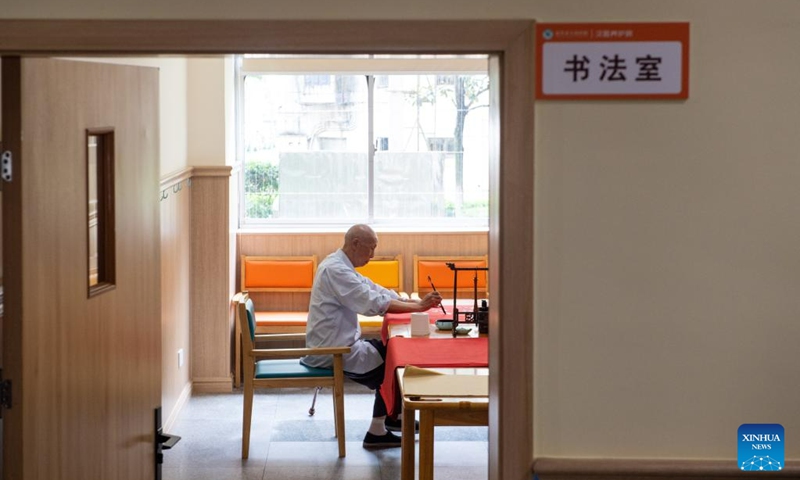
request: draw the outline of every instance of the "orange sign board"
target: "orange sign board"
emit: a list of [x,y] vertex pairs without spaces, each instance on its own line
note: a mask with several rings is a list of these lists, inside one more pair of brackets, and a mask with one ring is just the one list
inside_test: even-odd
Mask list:
[[539,23],[536,27],[536,99],[687,99],[689,86],[689,23]]

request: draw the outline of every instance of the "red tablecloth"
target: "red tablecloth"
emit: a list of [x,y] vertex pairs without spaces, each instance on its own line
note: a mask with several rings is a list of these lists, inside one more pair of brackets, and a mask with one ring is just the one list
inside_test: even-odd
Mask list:
[[476,338],[416,338],[394,337],[388,341],[384,380],[381,386],[381,394],[386,404],[389,416],[394,416],[399,406],[395,404],[399,399],[399,390],[396,380],[396,368],[411,365],[423,367],[488,367],[488,338],[484,337]]
[[[390,324],[405,324],[410,323],[411,313],[386,313],[381,328],[381,339],[385,344],[388,339],[388,328]],[[451,298],[450,300],[444,300],[441,304],[445,307],[446,313],[443,313],[441,307],[432,308],[427,311],[431,323],[435,323],[438,319],[452,319],[453,315],[453,302]],[[471,300],[458,300],[457,303],[460,311],[472,311],[475,302]]]

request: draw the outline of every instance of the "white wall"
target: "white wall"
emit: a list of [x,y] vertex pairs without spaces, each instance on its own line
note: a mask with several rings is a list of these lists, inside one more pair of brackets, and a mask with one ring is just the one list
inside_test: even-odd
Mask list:
[[[525,18],[546,21],[691,21],[690,99],[683,102],[538,102],[536,109],[535,358],[535,432],[537,456],[692,458],[734,458],[736,429],[741,423],[774,422],[783,424],[790,439],[800,435],[800,365],[797,346],[800,342],[800,222],[800,174],[798,120],[800,113],[800,68],[795,50],[800,43],[800,3],[793,0],[612,0],[468,1],[458,0],[390,2],[385,0],[230,2],[126,0],[111,4],[95,0],[66,4],[56,0],[40,0],[3,6],[2,18],[181,18],[458,19]],[[189,161],[220,163],[224,140],[211,146],[191,135]],[[800,442],[787,442],[787,459],[800,460]]]
[[187,97],[186,93],[187,75],[187,59],[180,57],[160,57],[157,62],[161,70],[160,81],[161,163],[160,176],[185,169],[188,165],[187,160]]
[[226,112],[226,108],[225,59],[220,56],[215,57],[190,57],[188,61],[188,79],[186,93],[188,100],[187,108],[188,118],[188,161],[190,166],[213,166],[226,164]]
[[[661,2],[649,9],[650,2],[584,2],[578,15],[552,2],[540,17],[547,20],[686,20],[691,22],[690,98],[684,102],[539,102],[536,107],[535,392],[536,455],[570,456],[734,458],[736,430],[741,423],[781,423],[791,437],[800,434],[800,359],[797,352],[800,339],[800,174],[798,124],[800,117],[800,64],[791,61],[800,42],[800,3],[743,1]],[[800,459],[800,443],[786,441],[786,458]]]

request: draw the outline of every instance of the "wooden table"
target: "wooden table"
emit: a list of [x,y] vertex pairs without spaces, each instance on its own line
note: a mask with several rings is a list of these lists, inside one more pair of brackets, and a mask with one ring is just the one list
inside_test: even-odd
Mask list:
[[488,367],[488,338],[482,335],[477,338],[473,336],[461,335],[456,338],[452,337],[451,331],[436,331],[432,329],[430,336],[412,337],[401,334],[405,331],[400,327],[398,332],[388,340],[387,348],[384,379],[380,389],[380,393],[386,405],[388,415],[395,416],[402,408],[402,398],[400,389],[396,379],[395,369],[409,365],[421,367],[449,368],[468,367],[466,368]]
[[[381,329],[381,339],[385,342],[392,336],[390,330],[393,325],[400,324],[410,325],[411,312],[405,313],[386,313],[384,316],[384,322]],[[452,300],[443,300],[442,306],[446,311],[442,312],[442,308],[438,307],[432,308],[427,311],[431,324],[434,324],[436,320],[443,319],[452,319],[453,315]],[[475,303],[471,300],[461,300],[457,302],[459,308],[463,311],[471,311]]]
[[[434,434],[434,426],[488,426],[488,397],[407,397],[403,392],[403,378],[404,368],[397,368],[397,380],[400,387],[403,401],[403,415],[406,420],[402,422],[401,480],[415,480],[415,422],[407,420],[415,419],[415,411],[420,411],[419,450],[419,480],[433,480]],[[488,375],[488,368],[430,368],[443,373],[471,375]]]
[[[411,338],[410,323],[389,324],[388,327],[389,337],[395,337],[397,336]],[[434,323],[429,325],[430,333],[429,338],[452,338],[452,330],[439,330]],[[458,325],[461,327],[470,327],[470,333],[466,335],[458,335],[458,337],[486,337],[487,335],[483,334],[479,334],[476,324],[467,324],[463,323]]]

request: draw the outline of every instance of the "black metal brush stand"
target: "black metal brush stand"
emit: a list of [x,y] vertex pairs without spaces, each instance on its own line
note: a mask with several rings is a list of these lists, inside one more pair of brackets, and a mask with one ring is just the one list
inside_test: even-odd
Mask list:
[[[457,336],[457,328],[460,323],[472,323],[477,325],[480,333],[485,333],[488,329],[488,309],[485,299],[481,308],[478,307],[478,290],[477,288],[479,271],[488,271],[488,267],[458,267],[453,263],[446,263],[447,267],[454,272],[453,291],[454,302],[453,309],[453,319],[452,334],[454,338]],[[457,307],[458,271],[469,271],[473,272],[473,307],[472,311],[468,311],[460,312]]]

